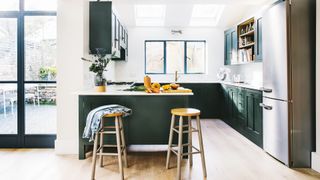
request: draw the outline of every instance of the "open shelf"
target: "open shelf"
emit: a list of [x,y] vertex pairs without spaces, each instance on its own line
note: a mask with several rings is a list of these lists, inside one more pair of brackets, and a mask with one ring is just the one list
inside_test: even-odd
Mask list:
[[254,30],[250,30],[250,31],[243,34],[239,35],[239,37],[243,37],[249,35],[253,35],[254,34]]
[[253,18],[251,18],[241,23],[237,26],[238,44],[238,54],[237,63],[241,64],[246,63],[250,63],[255,61],[255,50],[254,52],[255,46],[255,19]]
[[253,42],[242,46],[239,46],[239,49],[250,47],[255,45],[255,43]]

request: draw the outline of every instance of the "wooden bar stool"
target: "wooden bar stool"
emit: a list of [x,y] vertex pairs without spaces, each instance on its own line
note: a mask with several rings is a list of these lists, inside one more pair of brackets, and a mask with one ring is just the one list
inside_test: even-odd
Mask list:
[[[204,151],[203,144],[201,127],[200,120],[200,110],[195,109],[191,108],[177,108],[171,110],[172,117],[171,122],[169,139],[168,146],[166,165],[166,168],[169,169],[171,152],[172,152],[177,155],[177,179],[180,180],[181,178],[181,161],[183,157],[184,156],[188,156],[189,160],[189,162],[190,168],[193,164],[192,155],[195,154],[201,154],[201,157],[203,173],[204,177],[208,176],[207,175],[205,161]],[[198,136],[200,149],[197,148],[192,145],[192,132],[198,132]],[[178,135],[178,145],[173,145],[172,142],[173,136],[173,132],[176,132]],[[191,123],[191,119],[192,117],[196,117],[197,125],[197,129],[193,128]],[[186,144],[182,144],[183,139],[183,135],[184,133],[188,133],[188,143]],[[178,126],[175,126],[175,116],[180,116]],[[186,147],[184,146],[188,146],[188,151],[187,153],[183,153],[183,147]],[[183,117],[187,117],[188,123],[184,125],[183,121]],[[177,150],[174,149],[177,148]],[[195,151],[192,150],[194,149]]]
[[[100,167],[103,167],[103,156],[118,156],[119,169],[121,177],[122,180],[124,179],[123,167],[122,162],[122,153],[124,156],[124,163],[126,168],[127,166],[127,156],[123,125],[122,118],[123,113],[113,113],[115,114],[111,114],[105,115],[100,124],[100,128],[98,132],[95,135],[93,152],[92,169],[91,179],[93,180],[96,178],[95,177],[96,158],[98,154],[100,157]],[[104,135],[113,135],[111,134],[116,135],[116,145],[104,144]],[[115,125],[113,126],[105,126],[104,123],[105,118],[114,118],[112,117],[116,118],[114,120]],[[104,148],[108,148],[106,147],[116,147],[117,149],[117,153],[107,153],[103,152]],[[99,134],[100,135],[100,139],[99,148],[98,145]]]

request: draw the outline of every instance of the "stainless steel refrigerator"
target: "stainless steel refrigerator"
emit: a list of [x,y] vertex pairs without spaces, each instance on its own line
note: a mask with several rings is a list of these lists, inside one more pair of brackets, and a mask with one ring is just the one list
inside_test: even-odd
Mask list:
[[316,5],[316,0],[288,0],[286,1],[278,1],[266,10],[262,18],[263,25],[262,29],[263,67],[263,103],[260,104],[263,108],[263,147],[265,151],[278,160],[291,167],[311,167],[311,153],[315,148],[315,37],[316,23],[315,19],[316,13],[315,9]]

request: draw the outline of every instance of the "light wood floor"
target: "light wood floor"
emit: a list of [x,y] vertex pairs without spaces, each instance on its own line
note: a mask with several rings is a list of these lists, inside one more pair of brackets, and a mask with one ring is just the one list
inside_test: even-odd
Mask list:
[[[294,180],[320,179],[320,175],[309,169],[300,169],[296,170],[288,168],[272,158],[263,151],[220,120],[203,120],[202,124],[208,175],[207,179],[218,180],[279,180],[283,179]],[[61,156],[55,155],[54,150],[48,149],[0,149],[0,180],[88,180],[90,176],[91,164],[91,158],[84,160],[78,160],[76,155]],[[175,164],[175,157],[172,158],[172,167],[169,171],[165,169],[166,152],[138,153],[134,153],[130,153],[128,158],[129,168],[125,170],[125,179],[148,180],[166,180],[175,179],[176,171]],[[106,157],[105,162],[106,166],[103,168],[97,167],[96,179],[101,180],[106,179],[110,180],[119,179],[117,161],[115,157]],[[193,168],[189,169],[186,162],[184,162],[183,173],[183,178],[187,179],[202,180],[202,175],[201,164],[199,155],[195,155]],[[194,142],[198,139],[193,136]]]

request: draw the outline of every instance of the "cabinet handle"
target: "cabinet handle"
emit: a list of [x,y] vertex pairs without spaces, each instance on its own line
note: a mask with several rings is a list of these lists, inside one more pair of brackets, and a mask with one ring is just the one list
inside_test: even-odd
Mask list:
[[274,108],[271,106],[269,106],[262,103],[260,103],[259,106],[262,107],[267,110],[272,110]]
[[271,93],[272,91],[272,89],[270,89],[262,87],[263,88],[259,88],[264,92],[267,93]]

